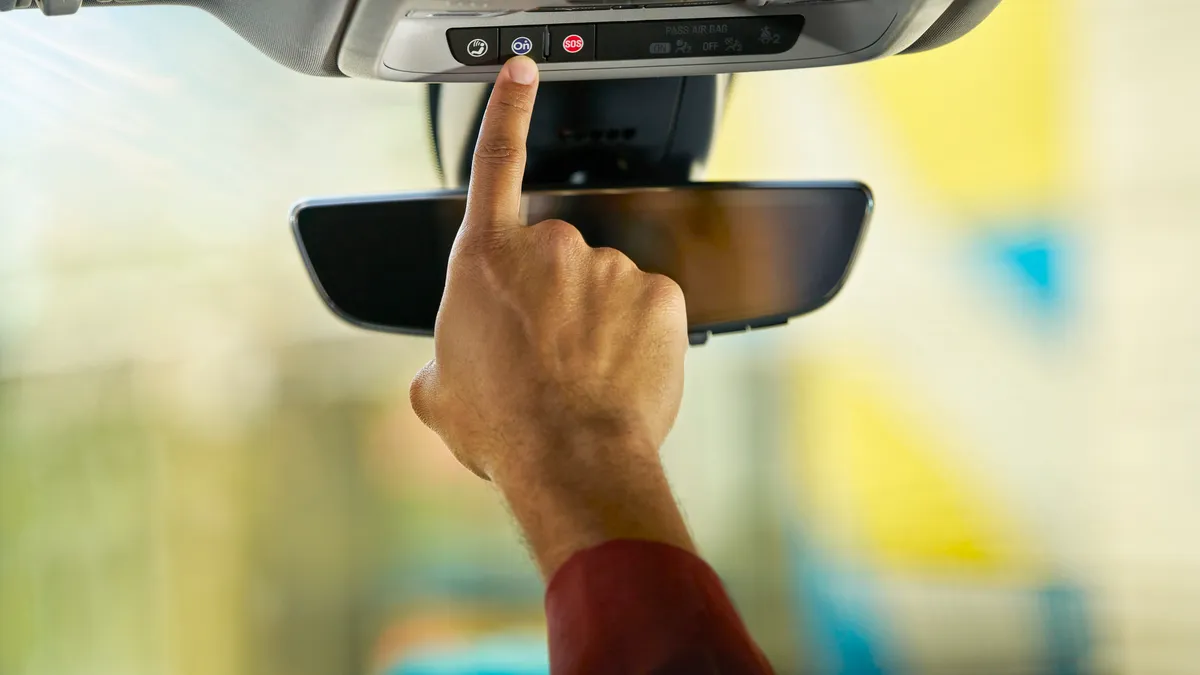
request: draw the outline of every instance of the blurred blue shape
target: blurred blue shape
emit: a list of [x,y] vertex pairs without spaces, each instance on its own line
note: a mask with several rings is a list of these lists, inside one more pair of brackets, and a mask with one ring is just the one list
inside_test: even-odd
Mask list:
[[483,560],[469,546],[449,550],[424,562],[405,579],[408,593],[441,599],[461,599],[479,602],[489,602],[516,606],[525,605],[539,609],[542,604],[543,585],[540,579],[522,559],[523,567],[515,570],[503,560]]
[[1005,251],[1010,263],[1022,279],[1032,286],[1043,300],[1052,302],[1059,298],[1060,283],[1055,272],[1057,271],[1054,265],[1055,251],[1045,240],[1033,242],[1024,242],[1011,246]]
[[549,675],[548,649],[545,640],[525,635],[500,635],[469,644],[453,644],[432,646],[410,654],[386,671],[386,675]]
[[1039,593],[1039,602],[1043,618],[1049,659],[1052,675],[1081,675],[1087,671],[1086,662],[1091,649],[1089,625],[1085,593],[1080,589],[1067,583],[1055,583],[1042,588]]
[[890,672],[882,666],[880,657],[883,650],[882,624],[872,607],[870,582],[861,575],[839,568],[823,559],[819,550],[805,544],[797,526],[792,526],[786,536],[793,573],[792,600],[794,611],[803,618],[809,632],[807,638],[831,664],[838,675],[886,675]]
[[1072,246],[1065,235],[1063,227],[1050,219],[1023,219],[1018,222],[995,223],[996,227],[982,228],[985,233],[979,242],[985,267],[995,271],[1002,286],[1015,292],[1017,300],[1043,318],[1062,318],[1068,309],[1069,297],[1069,262]]

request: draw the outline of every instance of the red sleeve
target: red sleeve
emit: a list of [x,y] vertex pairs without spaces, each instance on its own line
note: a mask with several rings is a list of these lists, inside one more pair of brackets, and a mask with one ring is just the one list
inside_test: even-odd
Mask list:
[[757,675],[773,673],[771,666],[750,637],[715,572],[700,558],[679,548],[655,542],[618,540],[576,553],[552,576],[545,598],[552,675],[580,675],[598,673],[673,675]]

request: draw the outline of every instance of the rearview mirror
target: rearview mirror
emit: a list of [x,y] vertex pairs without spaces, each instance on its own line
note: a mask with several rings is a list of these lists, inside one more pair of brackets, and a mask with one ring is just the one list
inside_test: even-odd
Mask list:
[[[826,305],[844,284],[874,204],[869,189],[863,184],[759,184],[709,183],[678,187],[527,191],[522,204],[526,223],[556,218],[573,223],[591,246],[609,246],[625,253],[643,270],[671,276],[684,290],[693,342],[709,335],[780,324]],[[327,306],[343,319],[367,329],[431,336],[444,287],[450,251],[465,210],[465,192],[450,191],[441,193],[313,200],[295,206],[291,224],[309,272]]]

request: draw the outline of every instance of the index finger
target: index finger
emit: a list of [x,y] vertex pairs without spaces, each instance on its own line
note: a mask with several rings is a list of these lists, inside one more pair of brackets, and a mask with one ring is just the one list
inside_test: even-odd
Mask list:
[[474,153],[463,227],[467,234],[508,230],[518,227],[522,182],[526,161],[526,145],[529,126],[537,89],[538,69],[533,60],[522,55],[509,60],[501,70],[487,105]]

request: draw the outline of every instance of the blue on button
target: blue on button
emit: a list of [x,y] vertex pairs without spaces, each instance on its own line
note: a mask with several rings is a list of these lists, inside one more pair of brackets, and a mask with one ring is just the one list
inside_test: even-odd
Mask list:
[[526,55],[532,50],[533,46],[532,40],[527,37],[517,37],[511,44],[511,48],[514,54],[521,55]]

